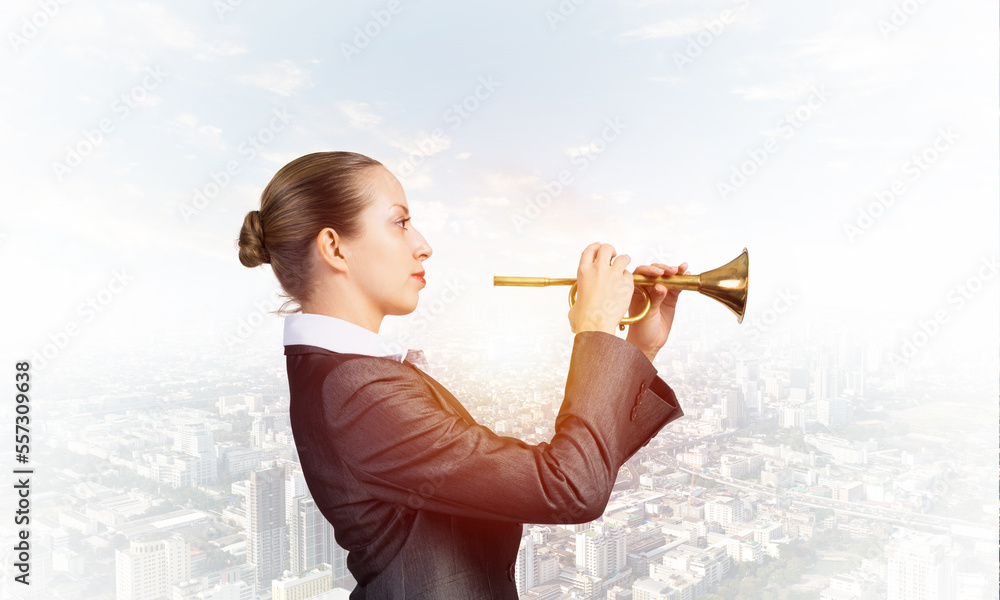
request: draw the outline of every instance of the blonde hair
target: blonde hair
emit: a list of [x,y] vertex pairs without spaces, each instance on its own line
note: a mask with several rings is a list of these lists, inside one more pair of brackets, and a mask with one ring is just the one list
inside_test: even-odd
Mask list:
[[[361,213],[371,202],[370,178],[364,176],[367,170],[384,165],[378,161],[358,153],[339,151],[312,153],[295,159],[284,166],[275,174],[262,193],[260,209],[247,212],[238,239],[240,263],[251,269],[268,262],[288,299],[277,312],[282,315],[301,311],[301,303],[309,298],[312,288],[314,267],[311,250],[314,241],[321,230],[329,226],[343,237],[351,238],[361,234]],[[288,309],[293,302],[298,305]]]

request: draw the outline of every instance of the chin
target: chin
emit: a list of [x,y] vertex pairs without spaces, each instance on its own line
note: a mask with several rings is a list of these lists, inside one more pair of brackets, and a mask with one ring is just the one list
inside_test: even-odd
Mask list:
[[412,303],[409,303],[405,305],[396,306],[391,312],[387,313],[396,316],[404,316],[412,313],[416,310],[417,306],[417,299],[414,299]]

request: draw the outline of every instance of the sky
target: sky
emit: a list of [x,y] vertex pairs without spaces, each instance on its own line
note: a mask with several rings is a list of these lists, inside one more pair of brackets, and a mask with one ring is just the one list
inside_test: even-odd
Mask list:
[[[952,353],[988,361],[995,384],[998,342],[998,6],[985,2],[850,1],[834,3],[551,0],[495,3],[390,1],[340,3],[215,0],[207,3],[9,1],[0,20],[4,32],[0,171],[5,183],[0,239],[7,293],[3,295],[4,358],[11,361],[52,349],[51,364],[68,367],[137,348],[224,354],[246,329],[280,350],[277,284],[268,267],[249,270],[238,263],[235,243],[245,212],[258,207],[261,190],[281,165],[311,151],[352,150],[380,160],[401,179],[416,226],[434,249],[420,303],[447,311],[451,290],[459,290],[453,313],[437,320],[483,336],[533,333],[528,324],[543,320],[568,336],[566,289],[533,290],[492,287],[492,275],[573,277],[583,248],[595,240],[611,244],[638,264],[688,262],[693,273],[715,268],[749,249],[751,279],[745,325],[712,301],[687,292],[680,297],[678,337],[707,322],[728,334],[775,317],[788,326],[821,323],[899,353],[908,342],[929,357]],[[387,331],[405,336],[416,315],[386,318]]]

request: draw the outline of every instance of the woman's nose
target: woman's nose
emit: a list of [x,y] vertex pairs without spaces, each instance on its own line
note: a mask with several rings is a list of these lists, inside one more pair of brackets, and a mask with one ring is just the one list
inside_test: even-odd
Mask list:
[[415,250],[415,255],[421,260],[425,260],[431,256],[433,252],[432,248],[429,245],[424,237],[418,233],[419,243]]

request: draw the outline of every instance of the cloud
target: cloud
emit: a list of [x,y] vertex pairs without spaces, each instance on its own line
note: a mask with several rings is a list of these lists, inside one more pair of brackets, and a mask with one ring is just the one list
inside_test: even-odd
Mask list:
[[414,216],[414,224],[423,234],[436,233],[445,229],[449,224],[449,220],[450,212],[442,202],[438,201],[428,201],[412,200],[410,203],[411,211]]
[[364,102],[348,101],[337,105],[351,127],[363,130],[390,147],[401,151],[401,155],[393,160],[383,161],[401,180],[405,180],[406,186],[412,188],[428,187],[433,181],[427,173],[424,164],[427,158],[434,156],[450,148],[452,141],[450,137],[437,130],[431,134],[425,131],[408,132],[387,124],[383,118],[375,112],[370,104]]
[[491,230],[485,231],[480,230],[479,221],[470,218],[470,220],[460,221],[455,220],[448,223],[448,226],[454,234],[462,234],[468,237],[496,239],[500,236],[496,231]]
[[404,139],[396,139],[390,138],[385,141],[390,145],[401,150],[409,156],[415,155],[428,156],[433,156],[445,150],[451,146],[451,138],[444,135],[434,135],[421,131],[411,137]]
[[425,189],[431,187],[433,181],[429,176],[424,173],[418,172],[404,175],[401,171],[389,167],[389,170],[398,178],[405,188],[410,190],[415,189]]
[[509,199],[505,196],[500,196],[498,197],[474,197],[469,199],[469,203],[474,206],[508,206],[510,203]]
[[484,185],[486,188],[497,191],[529,189],[533,189],[541,179],[537,173],[531,174],[504,172],[495,171],[487,173],[482,176]]
[[799,81],[786,81],[773,84],[762,84],[745,87],[735,87],[729,90],[732,94],[741,96],[745,100],[749,101],[760,100],[780,100],[788,102],[797,102],[802,100],[808,93],[811,84]]
[[675,86],[681,84],[684,80],[684,78],[680,76],[648,76],[643,78],[646,82],[647,81],[658,83],[668,83]]
[[607,195],[599,193],[595,193],[591,194],[591,199],[596,203],[603,203],[610,202],[619,205],[631,202],[634,194],[628,190],[617,190],[608,192]]
[[203,31],[201,23],[192,23],[170,14],[165,6],[148,2],[112,1],[98,4],[90,3],[75,3],[65,12],[55,13],[45,31],[52,36],[58,36],[63,54],[67,60],[85,64],[115,62],[123,64],[132,72],[142,72],[151,62],[173,64],[172,50],[197,61],[213,62],[218,59],[245,54],[248,49],[243,45],[221,38],[218,28],[213,25]]
[[383,119],[373,111],[368,103],[351,101],[339,104],[338,107],[341,111],[348,119],[348,124],[359,129],[372,129],[382,123]]
[[571,147],[566,150],[566,153],[572,157],[577,157],[583,155],[595,155],[600,153],[605,148],[595,141],[587,144]]
[[641,40],[682,37],[703,30],[706,26],[704,20],[690,17],[669,19],[656,24],[649,25],[626,31],[618,36],[618,40],[631,40],[636,39]]
[[299,66],[291,60],[285,59],[260,65],[255,73],[238,77],[237,81],[243,84],[250,85],[288,97],[313,86],[309,71]]
[[[197,60],[213,60],[218,57],[225,57],[246,54],[247,48],[225,40],[206,41],[209,37],[198,31],[189,23],[168,13],[164,6],[152,3],[138,2],[119,5],[129,25],[131,47],[135,49],[135,43],[154,47],[149,49],[151,54],[157,51],[157,46],[170,48],[187,52]],[[107,14],[107,9],[98,9],[98,19]]]
[[[826,145],[840,151],[860,151],[866,149],[881,148],[903,152],[918,145],[921,139],[918,135],[906,136],[885,136],[877,137],[861,135],[839,135],[821,137],[817,139],[818,143]],[[771,135],[779,135],[775,130]]]
[[178,136],[191,146],[213,148],[225,151],[226,146],[222,140],[223,129],[209,124],[201,124],[196,116],[189,113],[183,113],[174,117],[164,128],[167,134]]
[[140,2],[136,3],[128,3],[123,7],[132,24],[139,23],[146,25],[138,39],[157,41],[164,46],[192,52],[198,59],[206,59],[213,55],[220,56],[230,56],[245,53],[245,48],[223,41],[206,42],[206,37],[195,31],[193,27],[183,20],[169,14],[164,6],[151,3]]

